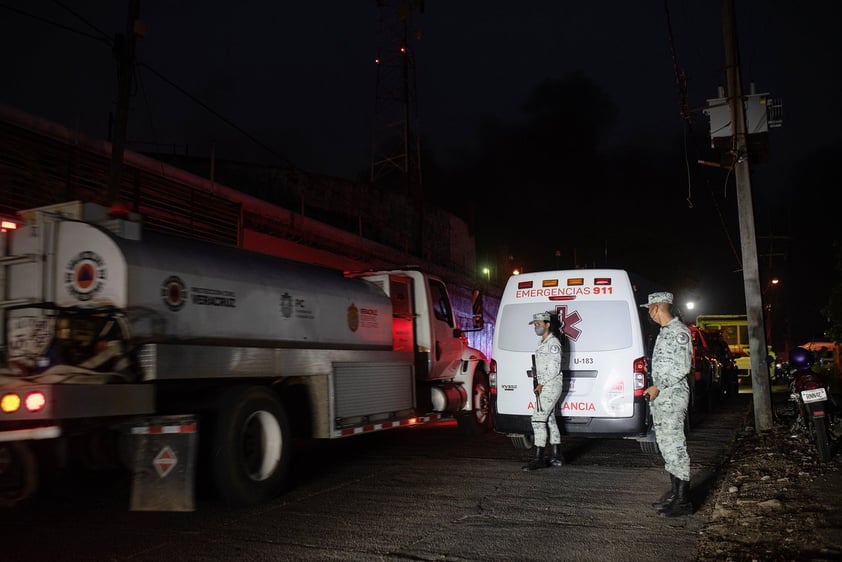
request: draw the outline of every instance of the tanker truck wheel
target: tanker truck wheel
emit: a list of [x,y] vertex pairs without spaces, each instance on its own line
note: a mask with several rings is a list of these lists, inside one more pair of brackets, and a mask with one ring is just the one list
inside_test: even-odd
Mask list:
[[477,435],[490,431],[492,426],[492,413],[490,388],[487,374],[477,371],[473,378],[473,386],[471,395],[469,399],[471,403],[472,411],[463,414],[456,418],[460,431],[466,435]]
[[21,442],[6,442],[0,444],[0,508],[10,508],[24,502],[32,497],[37,491],[39,479],[36,458],[28,444]]
[[225,502],[232,505],[254,505],[268,500],[278,495],[290,462],[292,442],[289,424],[277,395],[269,388],[256,386],[223,393],[221,399],[226,403],[219,408],[214,431],[212,459],[214,485],[218,496]]

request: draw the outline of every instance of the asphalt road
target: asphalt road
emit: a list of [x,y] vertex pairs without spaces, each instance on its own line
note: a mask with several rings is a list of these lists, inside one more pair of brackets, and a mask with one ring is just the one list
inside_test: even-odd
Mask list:
[[[514,449],[505,435],[489,434],[475,438],[462,437],[453,423],[444,423],[331,441],[301,443],[290,488],[276,500],[258,507],[233,509],[199,495],[194,512],[131,511],[126,477],[110,474],[85,475],[27,505],[0,513],[3,560],[181,561],[274,560],[694,560],[698,532],[703,522],[692,516],[672,520],[659,517],[650,505],[669,487],[661,462],[645,456],[636,441],[572,439],[563,442],[567,465],[529,473],[520,471],[530,452]],[[696,506],[704,502],[718,470],[746,418],[751,396],[740,395],[710,414],[698,414],[688,443],[692,462],[691,485]]]

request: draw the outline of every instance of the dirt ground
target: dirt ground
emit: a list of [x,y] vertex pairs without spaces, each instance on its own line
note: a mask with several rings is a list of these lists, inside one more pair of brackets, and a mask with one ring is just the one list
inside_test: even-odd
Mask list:
[[738,432],[731,455],[725,462],[718,479],[703,505],[699,506],[695,516],[703,520],[698,543],[698,561],[809,561],[842,560],[842,454],[836,446],[830,462],[819,462],[815,446],[802,435],[790,431],[792,419],[787,416],[786,406],[775,406],[774,426],[770,431],[755,432],[753,411],[747,412],[745,428]]

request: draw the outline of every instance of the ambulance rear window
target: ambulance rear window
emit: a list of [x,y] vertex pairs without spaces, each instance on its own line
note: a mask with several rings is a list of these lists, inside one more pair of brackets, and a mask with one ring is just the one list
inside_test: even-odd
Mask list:
[[[601,301],[573,301],[559,306],[566,325],[563,330],[570,344],[571,352],[590,352],[619,350],[629,348],[633,341],[631,312],[627,301]],[[501,350],[512,351],[534,351],[539,341],[529,323],[535,313],[550,310],[556,310],[555,306],[544,303],[516,304],[505,305],[498,316],[498,346]]]

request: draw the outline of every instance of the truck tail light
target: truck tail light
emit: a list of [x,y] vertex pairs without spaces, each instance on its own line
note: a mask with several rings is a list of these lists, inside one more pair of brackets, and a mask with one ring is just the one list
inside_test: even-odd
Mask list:
[[21,405],[21,399],[19,395],[14,393],[8,393],[3,395],[0,399],[0,410],[4,413],[11,413],[15,412],[19,410]]
[[16,393],[8,393],[3,395],[0,399],[0,412],[5,413],[11,413],[18,412],[22,407],[27,412],[37,412],[43,410],[46,405],[46,397],[44,393],[40,391],[33,391],[28,394],[22,399],[20,394]]
[[45,394],[39,391],[29,393],[26,397],[25,402],[25,409],[29,412],[36,412],[40,411],[45,408],[46,403],[46,399]]

